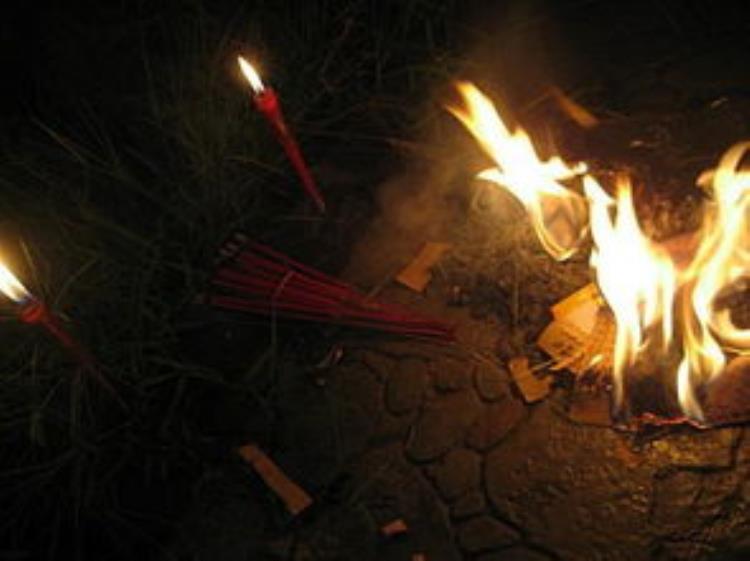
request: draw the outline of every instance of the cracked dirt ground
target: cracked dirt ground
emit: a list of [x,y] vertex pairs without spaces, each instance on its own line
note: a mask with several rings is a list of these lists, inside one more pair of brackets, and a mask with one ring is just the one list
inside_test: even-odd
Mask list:
[[[188,516],[180,548],[222,559],[413,559],[420,552],[429,560],[534,561],[557,560],[698,560],[739,542],[750,530],[750,448],[743,427],[712,430],[672,429],[647,439],[601,427],[577,425],[562,413],[567,389],[557,387],[548,399],[533,405],[525,404],[512,384],[503,362],[520,348],[532,348],[494,315],[473,307],[447,305],[445,295],[452,279],[449,268],[433,280],[424,297],[390,284],[380,297],[405,303],[457,323],[459,341],[454,347],[410,340],[354,339],[343,341],[343,360],[328,371],[311,374],[292,362],[281,367],[273,402],[279,413],[266,449],[286,472],[316,498],[316,507],[296,521],[284,518],[262,484],[247,470],[237,465],[204,482],[199,494],[202,506]],[[358,254],[375,266],[351,262],[356,282],[373,285],[403,256],[391,251],[388,259],[373,259],[374,247],[391,247],[379,238],[382,232],[393,230],[375,226]],[[381,526],[402,518],[410,528],[406,534],[388,539],[379,534]],[[483,231],[473,222],[465,231]],[[534,279],[525,278],[519,283],[527,288]]]

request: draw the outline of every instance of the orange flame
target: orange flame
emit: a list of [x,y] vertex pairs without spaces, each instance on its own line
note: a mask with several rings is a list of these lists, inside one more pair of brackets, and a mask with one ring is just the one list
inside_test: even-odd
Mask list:
[[750,353],[750,330],[735,327],[728,310],[718,310],[716,304],[719,294],[732,289],[738,281],[750,275],[750,172],[741,169],[741,163],[750,150],[750,141],[734,145],[727,151],[711,175],[710,185],[713,198],[712,205],[704,216],[701,241],[696,254],[685,275],[689,288],[685,293],[682,303],[685,317],[684,356],[680,369],[680,402],[687,414],[702,420],[702,413],[692,390],[695,382],[708,382],[721,373],[726,365],[726,351],[742,355]]
[[[631,187],[628,179],[622,176],[618,179],[616,201],[608,196],[593,177],[585,176],[584,189],[590,204],[591,231],[594,242],[590,262],[596,273],[598,284],[615,317],[617,327],[615,340],[613,382],[615,408],[621,407],[623,398],[624,374],[635,363],[638,356],[647,344],[647,332],[658,325],[663,349],[667,349],[673,337],[673,301],[677,283],[676,269],[667,252],[646,238],[640,229],[633,204]],[[614,220],[610,213],[614,209],[616,213]]]
[[259,75],[253,66],[241,56],[238,56],[238,62],[242,72],[248,81],[251,87],[256,95],[261,93],[266,89]]
[[[591,228],[594,245],[591,263],[596,272],[598,284],[616,318],[617,330],[615,349],[615,404],[621,406],[623,375],[644,348],[653,342],[655,335],[645,336],[645,329],[653,329],[661,319],[660,334],[665,351],[671,341],[674,324],[681,325],[680,349],[682,357],[676,373],[678,400],[683,411],[689,418],[700,421],[705,420],[695,389],[697,385],[709,382],[724,371],[727,361],[727,353],[750,354],[750,330],[738,328],[732,321],[729,310],[716,308],[719,295],[732,290],[738,281],[750,275],[750,172],[741,170],[739,165],[750,150],[750,141],[733,146],[721,159],[716,170],[700,175],[698,183],[710,186],[712,200],[703,220],[697,251],[685,267],[679,268],[666,250],[645,237],[638,226],[633,208],[629,185],[620,183],[616,204],[604,193],[592,177],[583,178],[590,205]],[[608,216],[612,208],[616,209],[617,221],[613,224]],[[676,317],[672,314],[677,299]]]
[[[472,134],[497,166],[479,173],[479,177],[493,182],[507,189],[524,205],[542,245],[557,260],[565,259],[578,249],[589,229],[594,240],[590,262],[603,296],[614,314],[617,328],[613,361],[614,400],[617,408],[622,405],[625,376],[644,350],[658,345],[664,353],[670,348],[680,352],[680,363],[675,373],[680,406],[689,418],[701,421],[705,419],[696,390],[697,385],[708,383],[724,371],[729,354],[750,355],[750,330],[737,327],[733,322],[729,311],[717,309],[717,299],[750,275],[750,171],[741,169],[742,160],[750,153],[750,141],[735,145],[721,158],[716,169],[703,173],[698,179],[698,185],[711,191],[713,199],[703,218],[696,251],[684,262],[671,255],[666,246],[649,239],[641,229],[634,209],[631,186],[627,178],[618,178],[615,198],[610,197],[582,164],[570,167],[557,156],[545,161],[540,159],[528,135],[521,129],[510,131],[489,99],[471,83],[459,83],[457,87],[467,108],[448,108]],[[570,224],[579,224],[579,230],[561,239],[550,226],[550,209],[567,214]],[[585,200],[560,182],[582,175]],[[580,221],[588,212],[588,226]]]
[[16,303],[23,303],[31,298],[31,294],[7,267],[7,266],[0,261],[0,291]]
[[466,107],[448,107],[449,111],[471,132],[487,155],[495,162],[496,167],[482,171],[478,177],[506,188],[524,205],[530,217],[537,236],[545,250],[557,260],[563,260],[571,256],[577,249],[586,233],[581,224],[585,219],[585,206],[581,197],[560,182],[579,176],[587,170],[583,163],[570,167],[558,156],[545,161],[540,159],[527,133],[519,128],[511,132],[500,117],[491,101],[471,83],[461,82],[456,85]]

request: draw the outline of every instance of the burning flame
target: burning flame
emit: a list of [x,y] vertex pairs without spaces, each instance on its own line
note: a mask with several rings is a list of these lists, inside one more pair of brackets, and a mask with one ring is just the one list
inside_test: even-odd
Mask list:
[[[685,263],[671,254],[666,245],[657,243],[647,237],[640,228],[634,207],[631,185],[625,177],[618,178],[613,199],[588,172],[584,163],[570,167],[557,156],[545,161],[540,159],[528,135],[521,129],[509,130],[488,98],[472,84],[460,82],[457,86],[466,108],[448,108],[471,133],[497,166],[479,173],[479,177],[505,187],[524,205],[542,245],[555,259],[562,260],[576,252],[589,228],[594,241],[590,261],[600,290],[615,317],[616,333],[613,361],[614,402],[617,409],[622,406],[626,374],[646,349],[658,347],[665,355],[668,350],[678,351],[680,362],[675,372],[678,401],[685,414],[692,419],[702,421],[704,417],[696,391],[697,385],[709,383],[723,372],[730,354],[750,355],[750,330],[737,327],[733,322],[729,310],[717,308],[717,300],[750,275],[750,170],[743,170],[741,164],[750,151],[750,142],[738,144],[726,152],[715,169],[700,175],[698,184],[711,190],[712,200],[704,216],[696,250]],[[562,213],[578,230],[561,238],[551,226],[553,213]],[[581,176],[586,200],[560,182]],[[587,214],[588,225],[581,222]]]
[[7,266],[0,261],[0,291],[16,303],[23,303],[27,301],[31,298],[31,294],[7,267]]
[[[648,239],[639,228],[633,207],[629,183],[619,182],[617,201],[612,201],[592,177],[584,177],[585,191],[590,204],[591,230],[594,242],[591,263],[596,272],[598,284],[616,319],[617,327],[613,373],[616,406],[622,405],[623,375],[647,346],[660,337],[665,353],[672,341],[674,324],[681,326],[679,348],[681,359],[676,374],[678,400],[683,411],[690,419],[705,421],[695,390],[696,386],[710,381],[723,372],[727,363],[727,353],[750,354],[750,330],[734,326],[729,310],[717,308],[717,299],[750,275],[750,172],[740,169],[741,163],[750,150],[750,141],[731,147],[721,159],[716,169],[699,177],[699,183],[709,184],[712,200],[704,216],[697,249],[686,266],[679,268],[665,248]],[[617,220],[611,221],[609,212],[616,209]]]
[[266,89],[259,75],[253,66],[241,56],[238,56],[238,63],[244,75],[248,81],[255,94],[260,94]]
[[576,193],[566,188],[561,182],[579,176],[587,170],[583,163],[570,167],[558,156],[545,161],[540,159],[527,133],[521,127],[511,132],[500,117],[491,101],[471,83],[461,82],[456,86],[466,106],[447,108],[472,133],[488,156],[495,162],[497,166],[483,171],[477,176],[507,189],[524,205],[530,217],[537,236],[545,250],[557,260],[564,260],[574,253],[585,235],[585,207],[582,198]]
[[[633,365],[646,344],[646,332],[658,324],[662,348],[666,351],[673,337],[673,303],[677,282],[676,269],[669,255],[665,250],[646,238],[640,229],[633,204],[631,184],[625,176],[618,177],[616,201],[612,199],[590,175],[584,178],[584,189],[590,205],[590,221],[594,247],[591,254],[590,263],[596,272],[598,284],[615,317],[617,326],[613,362],[613,378],[614,400],[617,409],[622,405],[625,370]],[[616,210],[614,219],[611,213]]]
[[700,246],[685,275],[688,288],[681,301],[685,317],[684,334],[684,358],[679,370],[678,388],[681,405],[687,414],[702,420],[702,413],[692,390],[694,380],[701,382],[711,381],[723,371],[726,364],[726,351],[738,354],[750,354],[750,330],[735,327],[728,310],[717,310],[716,301],[719,295],[736,287],[738,282],[750,276],[750,172],[741,169],[741,163],[750,150],[750,141],[734,145],[727,151],[711,175],[712,205],[704,216]]

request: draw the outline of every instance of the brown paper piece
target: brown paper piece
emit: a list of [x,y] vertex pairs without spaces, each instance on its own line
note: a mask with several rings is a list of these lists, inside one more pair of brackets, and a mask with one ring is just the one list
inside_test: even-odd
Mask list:
[[427,556],[423,553],[413,553],[411,557],[411,561],[427,561]]
[[268,487],[272,489],[285,505],[288,511],[295,516],[310,506],[313,502],[311,497],[298,485],[287,477],[285,473],[260,449],[251,443],[238,448],[238,453],[247,463],[251,465]]
[[597,287],[594,283],[590,283],[557,303],[550,308],[554,318],[559,319],[563,318],[576,311],[586,310],[589,314],[605,304],[603,299]]
[[568,415],[570,419],[579,423],[587,425],[600,426],[611,426],[612,422],[610,410],[610,395],[600,392],[589,394],[578,393],[574,396],[569,408]]
[[527,403],[533,403],[542,399],[548,395],[550,391],[551,382],[550,378],[541,379],[537,378],[531,370],[529,365],[529,361],[527,357],[517,357],[509,360],[508,367],[516,385]]
[[435,242],[426,242],[415,258],[397,275],[396,280],[407,287],[417,292],[422,292],[432,277],[431,269],[451,246],[451,244]]
[[566,369],[579,376],[589,372],[600,374],[611,372],[616,327],[613,316],[606,307],[595,285],[590,284],[556,304],[551,308],[554,319],[541,334],[537,341],[537,345],[555,360],[552,370]]
[[612,356],[615,333],[615,326],[609,314],[602,313],[598,317],[593,329],[589,332],[583,332],[574,325],[562,320],[557,320],[551,323],[542,333],[537,341],[539,347],[552,357],[554,363],[551,369],[556,370],[566,369],[579,376],[587,372],[600,373],[610,372],[612,367]]
[[408,532],[408,527],[404,520],[399,518],[387,523],[381,527],[381,534],[386,537],[392,537],[398,535],[403,534]]
[[568,96],[560,89],[556,87],[552,87],[550,91],[557,104],[565,114],[572,119],[575,123],[584,128],[592,128],[598,125],[599,121],[592,113]]

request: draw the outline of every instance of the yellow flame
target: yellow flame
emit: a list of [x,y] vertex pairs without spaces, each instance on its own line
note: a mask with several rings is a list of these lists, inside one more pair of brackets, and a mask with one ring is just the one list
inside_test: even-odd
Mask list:
[[500,117],[491,101],[473,84],[459,81],[456,85],[466,107],[448,107],[449,111],[471,132],[487,155],[493,160],[496,166],[481,172],[477,177],[496,183],[511,192],[526,208],[538,238],[546,251],[557,260],[564,260],[575,252],[586,232],[585,223],[585,206],[581,197],[560,183],[583,174],[586,170],[584,163],[569,167],[560,157],[553,157],[547,160],[540,159],[527,133],[522,129],[510,130]]
[[6,265],[0,262],[0,291],[13,301],[19,303],[23,302],[31,298],[31,294],[7,267]]
[[[705,419],[696,390],[698,386],[709,382],[724,372],[727,362],[727,353],[750,354],[750,329],[736,327],[729,311],[717,308],[717,299],[750,275],[750,172],[741,169],[741,163],[750,151],[750,142],[736,144],[725,153],[715,170],[700,175],[699,182],[713,197],[704,216],[697,250],[685,267],[679,269],[666,250],[645,237],[638,226],[629,185],[620,183],[616,202],[611,200],[591,176],[583,179],[590,206],[591,230],[594,243],[591,260],[599,286],[616,319],[617,327],[614,380],[616,404],[621,405],[624,374],[645,347],[654,341],[654,328],[658,328],[665,351],[671,340],[675,323],[681,326],[679,346],[681,360],[676,372],[678,401],[687,417],[701,421]],[[613,222],[610,217],[613,209],[618,218]]]
[[[712,198],[704,215],[696,250],[685,256],[686,245],[671,255],[668,244],[657,244],[643,233],[635,212],[631,185],[626,178],[619,178],[613,199],[587,171],[585,165],[569,166],[558,157],[541,161],[527,133],[520,128],[512,131],[500,117],[491,101],[471,83],[458,83],[457,87],[466,107],[448,108],[472,134],[497,166],[479,173],[479,177],[505,187],[524,205],[542,245],[556,259],[564,259],[577,250],[589,228],[594,239],[590,260],[600,291],[615,316],[616,336],[613,363],[614,398],[617,407],[622,407],[626,374],[646,348],[679,352],[679,365],[674,373],[679,403],[685,414],[693,419],[705,420],[696,389],[701,385],[709,383],[725,370],[728,354],[750,355],[750,329],[735,326],[729,310],[717,308],[717,299],[750,277],[750,172],[740,165],[750,153],[750,142],[740,143],[729,149],[715,168],[701,174],[697,182]],[[579,230],[561,237],[551,226],[550,213],[566,215],[569,225],[579,225]],[[582,175],[585,200],[560,182]],[[582,223],[587,213],[588,225]]]
[[248,81],[255,94],[259,94],[263,92],[265,88],[263,83],[259,75],[253,66],[241,56],[238,56],[238,63],[244,75]]
[[[686,371],[685,378],[693,383],[705,383],[719,375],[726,366],[726,351],[742,354],[750,354],[750,330],[735,327],[728,310],[717,310],[716,301],[720,294],[735,287],[737,282],[750,276],[750,172],[741,169],[741,163],[750,150],[750,142],[744,142],[731,147],[720,160],[716,169],[710,175],[710,191],[713,197],[711,206],[704,216],[701,241],[696,254],[685,275],[691,289],[684,294],[683,303],[685,317],[684,358],[681,367]],[[693,417],[702,418],[702,412],[696,400],[680,397],[683,409]]]
[[590,223],[594,246],[591,255],[590,262],[596,274],[598,286],[616,318],[613,382],[615,407],[619,408],[622,404],[625,373],[634,363],[647,342],[647,331],[658,328],[662,346],[665,350],[673,338],[673,301],[677,283],[676,270],[667,252],[646,238],[640,229],[632,200],[632,189],[626,177],[618,177],[616,201],[612,199],[591,176],[585,176],[584,189],[590,205]]

